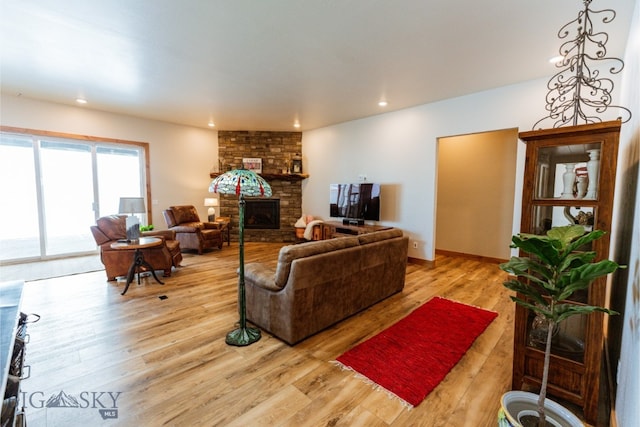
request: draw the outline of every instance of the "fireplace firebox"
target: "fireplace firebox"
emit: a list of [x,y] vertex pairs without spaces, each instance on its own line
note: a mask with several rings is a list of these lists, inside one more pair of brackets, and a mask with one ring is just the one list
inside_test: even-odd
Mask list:
[[254,199],[248,198],[245,201],[245,208],[244,223],[245,229],[280,229],[280,199],[265,198],[267,199],[258,198]]

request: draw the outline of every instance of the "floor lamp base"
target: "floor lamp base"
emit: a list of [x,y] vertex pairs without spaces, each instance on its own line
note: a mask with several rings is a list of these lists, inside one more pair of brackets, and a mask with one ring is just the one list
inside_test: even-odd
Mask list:
[[225,340],[228,345],[241,346],[246,346],[251,344],[257,341],[261,338],[261,334],[260,330],[255,328],[246,327],[244,328],[239,328],[235,330],[228,333]]

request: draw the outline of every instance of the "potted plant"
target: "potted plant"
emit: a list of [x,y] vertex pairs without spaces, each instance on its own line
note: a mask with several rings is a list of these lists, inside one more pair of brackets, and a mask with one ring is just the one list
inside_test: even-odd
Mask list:
[[[523,410],[519,420],[518,414],[510,414],[508,406],[512,405],[515,397],[529,399],[536,394],[517,391],[508,393],[502,398],[501,425],[517,425],[542,427],[546,426],[583,425],[574,415],[554,402],[547,400],[545,404],[552,342],[555,329],[560,322],[574,315],[587,314],[598,311],[613,314],[617,313],[604,307],[576,304],[567,301],[577,291],[587,289],[594,280],[613,272],[621,266],[610,260],[593,262],[597,254],[593,251],[583,251],[582,248],[603,236],[605,232],[596,230],[585,233],[585,229],[581,224],[550,228],[545,236],[525,234],[512,236],[512,246],[531,256],[513,257],[507,262],[500,265],[502,270],[515,276],[503,283],[505,287],[518,293],[512,300],[534,312],[539,318],[543,318],[546,324],[546,333],[543,374],[540,392],[533,410]],[[579,424],[573,424],[569,421],[557,422],[551,420],[555,417],[562,417],[564,413]]]

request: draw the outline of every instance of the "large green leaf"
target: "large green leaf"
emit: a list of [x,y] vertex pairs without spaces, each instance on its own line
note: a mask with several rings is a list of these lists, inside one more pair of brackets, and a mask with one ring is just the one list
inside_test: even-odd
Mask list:
[[553,266],[558,264],[560,254],[558,250],[554,245],[553,242],[548,239],[537,236],[528,238],[522,238],[516,235],[512,237],[513,245],[527,253],[537,256],[545,264]]
[[[543,279],[548,281],[553,279],[553,271],[548,268],[547,265],[541,263],[538,260],[526,257],[513,257],[507,262],[499,265],[502,270],[517,276],[526,276],[537,282],[541,282]],[[542,277],[542,279],[534,276],[536,273]]]
[[554,240],[560,242],[561,247],[563,250],[568,247],[571,242],[579,238],[585,234],[584,227],[579,225],[568,225],[570,226],[556,227],[550,229],[547,233],[549,240]]
[[589,251],[587,252],[582,252],[568,253],[564,258],[562,262],[558,267],[558,271],[562,272],[571,268],[576,268],[593,261],[597,255],[594,251]]
[[616,271],[619,267],[618,263],[608,260],[602,260],[598,262],[586,264],[571,270],[569,274],[560,278],[559,285],[563,290],[562,295],[559,296],[559,299],[566,299],[572,295],[576,290],[587,289],[594,280]]
[[553,319],[553,312],[547,308],[549,306],[537,304],[533,304],[527,300],[522,299],[511,295],[510,299],[520,305],[525,307],[536,313],[541,315],[548,319]]
[[568,304],[557,304],[554,308],[554,317],[557,322],[560,322],[572,316],[582,314],[587,314],[592,313],[597,311],[607,313],[612,315],[619,314],[618,312],[605,308],[597,306],[584,305]]
[[547,305],[548,303],[543,297],[535,288],[530,285],[514,279],[504,282],[504,286],[509,289],[535,300],[538,304]]
[[597,254],[593,251],[579,251],[582,247],[602,237],[605,233],[598,230],[585,233],[584,227],[579,225],[571,225],[563,227],[555,227],[548,231],[546,236],[523,234],[512,236],[512,246],[531,256],[513,257],[507,262],[500,265],[501,269],[524,280],[510,279],[504,282],[504,286],[516,292],[524,298],[512,297],[515,302],[558,322],[577,314],[585,314],[595,311],[600,311],[615,314],[606,308],[558,302],[568,300],[576,291],[587,289],[595,279],[613,272],[619,267],[617,263],[609,260],[593,262]]
[[[606,233],[601,230],[594,230],[578,238],[569,244],[566,248],[566,252],[572,252],[576,250],[582,246],[587,244],[602,237]],[[574,226],[577,227],[582,227],[580,226]],[[584,229],[583,232],[584,234]]]

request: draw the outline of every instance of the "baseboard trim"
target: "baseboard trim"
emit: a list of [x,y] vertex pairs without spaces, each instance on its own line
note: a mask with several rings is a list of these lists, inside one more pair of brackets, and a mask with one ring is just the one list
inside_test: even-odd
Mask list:
[[431,268],[435,267],[435,261],[431,260],[426,260],[417,258],[409,257],[408,258],[408,262],[414,264],[424,266]]
[[478,255],[463,253],[459,252],[436,249],[435,251],[436,255],[448,256],[455,257],[459,257],[467,259],[471,259],[483,262],[500,264],[509,260],[504,259],[489,257]]

